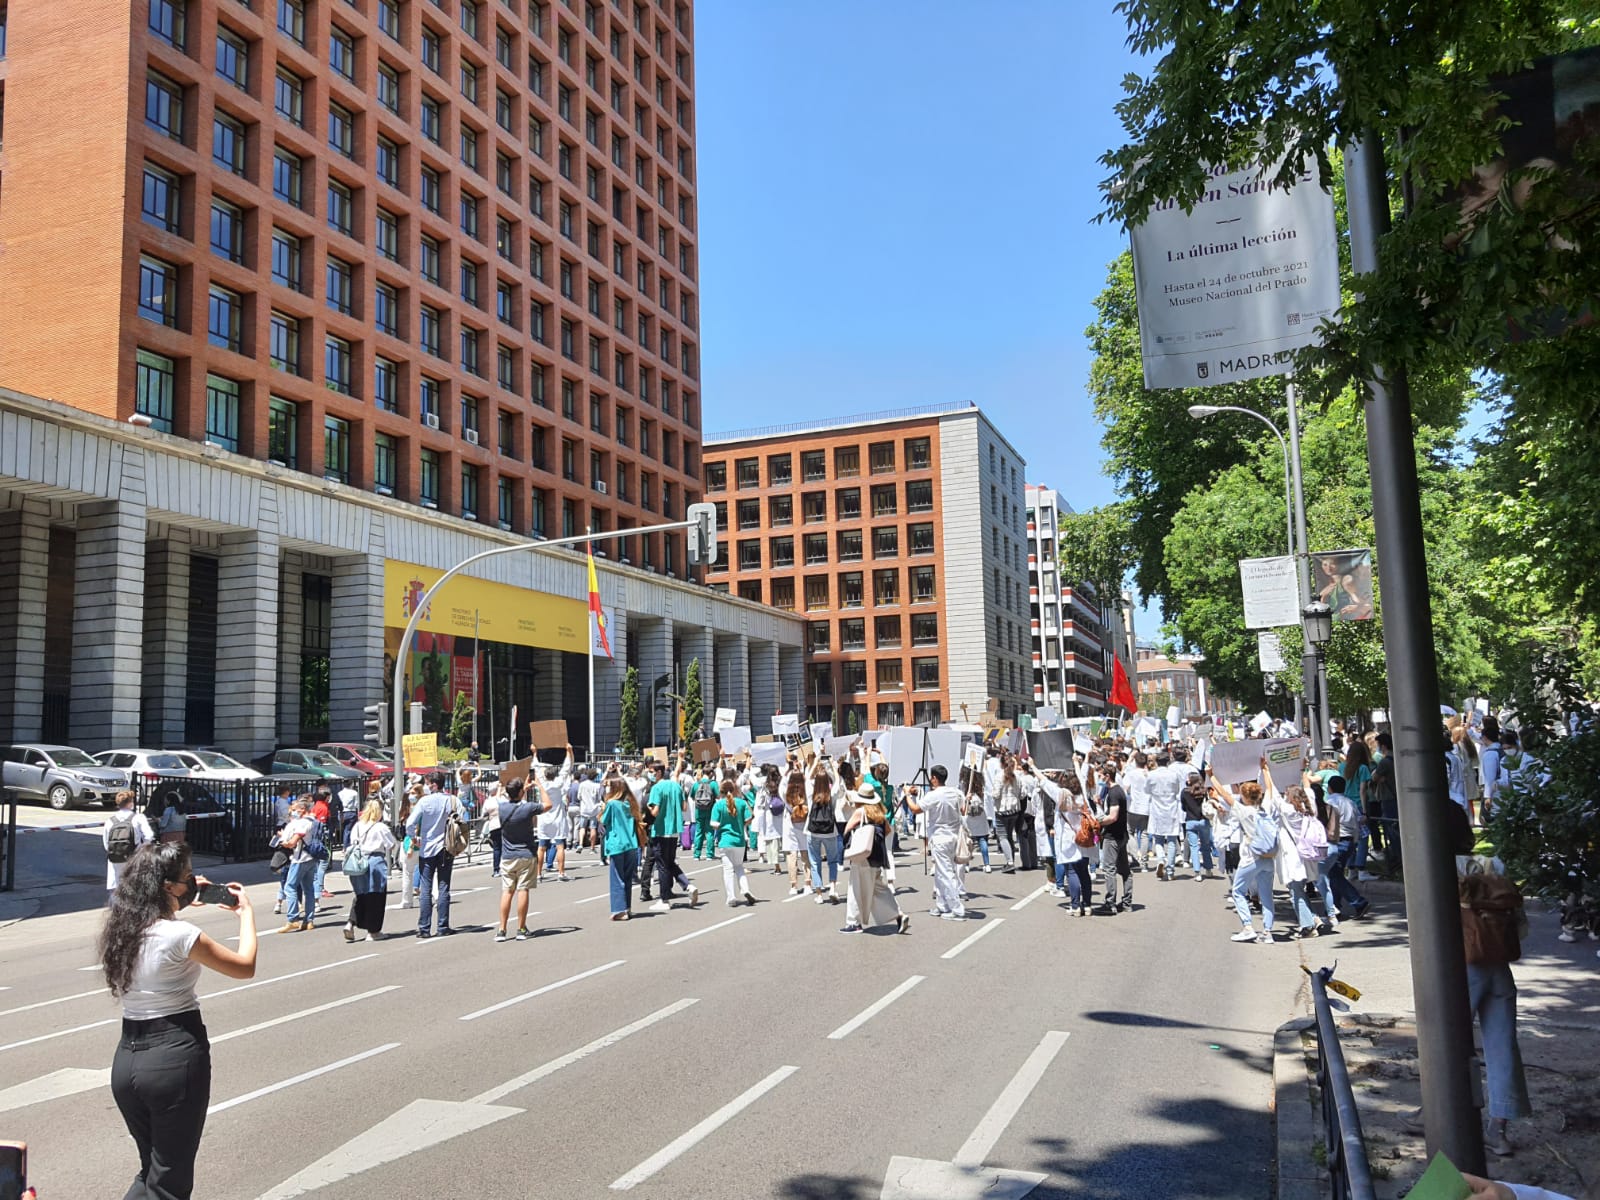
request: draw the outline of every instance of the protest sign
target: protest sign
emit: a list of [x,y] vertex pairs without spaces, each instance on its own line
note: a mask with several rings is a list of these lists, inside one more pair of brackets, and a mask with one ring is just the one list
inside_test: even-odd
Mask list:
[[749,746],[752,740],[750,726],[735,726],[722,729],[717,733],[723,752],[729,754],[734,754]]
[[718,733],[725,729],[733,727],[736,719],[736,709],[730,708],[718,708],[715,712],[712,733]]
[[566,720],[557,718],[552,720],[534,721],[529,723],[530,742],[533,747],[545,749],[554,748],[563,748],[569,743],[569,735]]

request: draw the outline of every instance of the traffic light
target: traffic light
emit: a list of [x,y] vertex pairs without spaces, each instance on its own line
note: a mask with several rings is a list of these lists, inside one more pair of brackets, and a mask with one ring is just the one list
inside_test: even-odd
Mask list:
[[702,502],[688,505],[687,518],[692,524],[689,530],[688,549],[688,559],[691,566],[711,566],[716,563],[718,546],[717,533],[716,508],[714,503]]
[[381,746],[387,745],[389,741],[387,734],[387,705],[375,704],[364,707],[364,741]]

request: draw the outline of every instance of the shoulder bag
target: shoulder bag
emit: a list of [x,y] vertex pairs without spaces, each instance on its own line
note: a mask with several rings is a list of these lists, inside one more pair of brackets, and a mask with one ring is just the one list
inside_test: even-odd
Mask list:
[[872,851],[875,838],[872,822],[865,820],[852,832],[846,848],[845,858],[849,861],[864,864]]
[[467,849],[470,839],[470,828],[458,804],[452,804],[447,811],[444,844],[445,853],[453,857],[460,855]]

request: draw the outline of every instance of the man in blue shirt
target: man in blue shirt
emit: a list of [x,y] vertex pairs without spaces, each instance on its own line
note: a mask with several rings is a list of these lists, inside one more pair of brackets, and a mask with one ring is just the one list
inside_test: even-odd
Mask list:
[[523,780],[510,780],[500,803],[502,846],[502,888],[499,923],[495,942],[508,941],[507,931],[513,895],[516,899],[518,915],[517,940],[527,940],[530,935],[527,925],[530,893],[539,880],[536,863],[537,817],[548,807],[549,797],[545,795],[542,782],[532,776],[541,793],[539,798],[525,798]]
[[420,873],[420,906],[418,936],[424,939],[433,935],[434,890],[436,881],[438,888],[438,936],[447,936],[455,932],[449,925],[450,892],[453,858],[446,850],[446,833],[450,815],[463,815],[458,800],[444,792],[446,776],[436,771],[429,779],[430,789],[413,808],[405,827],[418,846]]

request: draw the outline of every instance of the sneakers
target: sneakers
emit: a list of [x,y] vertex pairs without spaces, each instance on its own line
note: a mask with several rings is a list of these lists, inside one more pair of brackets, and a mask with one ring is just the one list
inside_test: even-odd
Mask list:
[[283,911],[283,900],[279,900],[274,903],[272,911],[275,914],[281,915]]
[[983,869],[984,873],[992,873],[992,867],[989,863],[985,863]]
[[1252,929],[1248,928],[1243,928],[1229,939],[1234,942],[1243,943],[1252,942],[1256,940],[1256,935]]
[[1273,944],[1273,939],[1270,933],[1262,933],[1254,939],[1256,944],[1265,945],[1269,945]]
[[1564,928],[1558,935],[1557,940],[1564,943],[1573,943],[1577,941],[1578,937],[1576,933],[1569,929]]
[[897,933],[902,934],[908,933],[911,923],[911,917],[907,914],[901,913],[897,918]]
[[829,894],[821,891],[817,891],[814,896],[814,902],[819,905],[826,903],[829,898]]
[[300,931],[305,928],[304,922],[290,921],[283,926],[279,932],[286,934]]
[[1364,870],[1358,872],[1356,878],[1358,882],[1370,882],[1377,881],[1379,877]]
[[756,899],[752,893],[746,892],[743,898],[745,904],[751,907],[754,907],[756,903]]
[[530,939],[532,935],[526,927],[520,927],[515,934],[515,940],[520,941],[525,941]]
[[939,914],[939,919],[949,921],[963,921],[967,918],[965,913],[955,913],[947,911]]
[[858,924],[848,924],[840,928],[840,932],[846,934],[857,934],[862,932],[862,926]]
[[345,942],[355,942],[355,931],[352,924],[346,924],[343,928],[343,934]]
[[1514,1149],[1507,1136],[1505,1129],[1497,1126],[1497,1122],[1491,1122],[1490,1127],[1484,1136],[1484,1146],[1487,1151],[1497,1157],[1508,1157],[1513,1155]]
[[700,896],[700,891],[696,885],[691,884],[688,892],[689,900],[689,907],[692,909],[698,905]]
[[570,881],[570,877],[566,873],[561,873],[556,876],[557,881],[565,882]]
[[511,940],[505,929],[501,929],[496,932],[494,939],[495,943],[503,943]]
[[1203,882],[1205,877],[1203,873],[1198,870],[1194,872],[1192,879],[1196,882]]
[[663,913],[671,911],[671,905],[665,900],[658,900],[650,906],[649,911],[659,913]]

